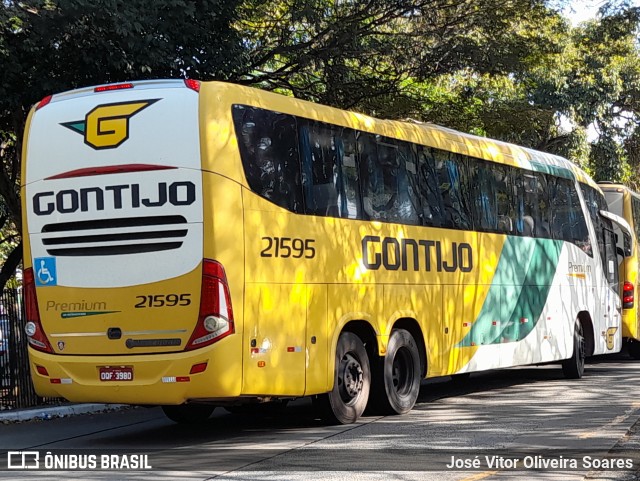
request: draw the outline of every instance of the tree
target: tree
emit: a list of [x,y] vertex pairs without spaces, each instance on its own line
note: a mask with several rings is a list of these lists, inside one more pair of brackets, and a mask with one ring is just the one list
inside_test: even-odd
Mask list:
[[[379,115],[400,116],[418,112],[414,105],[419,102],[411,88],[413,84],[468,68],[477,72],[506,73],[521,62],[523,57],[534,57],[548,48],[545,43],[536,41],[538,31],[553,13],[545,8],[544,0],[394,0],[343,1],[321,0],[281,0],[266,3],[256,0],[246,0],[241,7],[239,29],[248,46],[248,70],[238,75],[238,81],[292,94],[300,98]],[[520,21],[524,18],[531,20],[525,25]]]
[[[6,244],[17,239],[13,234],[21,231],[19,192],[21,140],[29,107],[46,95],[79,87],[131,79],[192,77],[202,79],[228,79],[243,63],[243,51],[240,39],[232,26],[236,19],[237,0],[88,0],[30,0],[18,2],[5,0],[0,7],[0,157],[2,168],[0,172],[0,193],[1,197],[0,228],[6,235],[0,241]],[[0,271],[0,289],[4,286],[21,260],[20,250],[10,249]]]
[[640,52],[637,42],[639,9],[623,5],[606,4],[599,19],[572,27],[558,15],[551,14],[542,26],[539,17],[523,15],[509,28],[537,31],[535,43],[546,44],[546,49],[539,49],[532,55],[523,55],[519,62],[513,62],[506,71],[484,72],[474,68],[468,68],[421,83],[418,97],[422,99],[420,117],[459,129],[508,141],[568,157],[587,170],[598,180],[613,180],[636,183],[640,180],[638,142],[638,111],[640,96]]
[[[637,41],[639,11],[622,1],[606,3],[597,20],[573,28],[557,13],[565,0],[231,0],[93,0],[5,0],[0,8],[0,220],[7,246],[17,245],[20,230],[19,175],[18,163],[23,129],[29,106],[45,95],[78,87],[132,79],[185,77],[233,81],[376,116],[401,119],[411,117],[568,156],[600,178],[640,179],[637,123],[640,94],[640,65]],[[0,274],[0,288],[20,260],[9,247]],[[595,128],[601,134],[597,144],[590,146],[588,132]]]

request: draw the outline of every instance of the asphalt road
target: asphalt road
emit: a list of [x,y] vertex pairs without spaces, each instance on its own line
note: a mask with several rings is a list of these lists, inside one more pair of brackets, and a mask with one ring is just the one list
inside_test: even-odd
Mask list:
[[[475,481],[496,479],[601,480],[631,481],[640,477],[640,363],[621,358],[601,358],[589,364],[583,380],[565,380],[558,366],[529,367],[475,374],[462,383],[445,378],[423,383],[418,404],[409,415],[388,417],[366,416],[357,424],[345,426],[326,426],[316,416],[309,400],[295,401],[279,416],[230,414],[220,407],[207,422],[194,426],[177,425],[166,419],[159,408],[132,408],[113,412],[0,425],[0,479],[125,479],[148,480],[180,479],[253,480],[450,480]],[[38,452],[40,467],[55,466],[58,470],[7,470],[6,451]],[[27,464],[34,461],[33,455],[27,455]],[[79,466],[96,469],[73,469]],[[130,469],[99,469],[103,467]]]

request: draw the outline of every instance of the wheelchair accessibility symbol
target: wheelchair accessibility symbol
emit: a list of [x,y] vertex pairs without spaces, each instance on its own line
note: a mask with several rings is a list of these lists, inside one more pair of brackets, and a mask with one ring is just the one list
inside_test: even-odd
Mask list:
[[35,280],[36,286],[53,286],[57,285],[56,264],[56,259],[53,257],[47,257],[43,258],[35,258],[34,260]]

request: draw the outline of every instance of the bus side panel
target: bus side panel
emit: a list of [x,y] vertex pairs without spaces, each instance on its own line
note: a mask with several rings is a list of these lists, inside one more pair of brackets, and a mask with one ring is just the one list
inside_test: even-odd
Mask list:
[[[443,293],[444,333],[441,350],[443,355],[443,362],[439,371],[429,371],[429,375],[448,375],[468,371],[464,369],[477,354],[480,343],[461,346],[460,342],[470,333],[473,323],[486,299],[489,291],[490,285],[469,285],[465,286],[451,285],[446,285],[441,288]],[[496,303],[495,307],[499,308],[499,299],[493,299]]]
[[427,347],[427,365],[429,376],[439,375],[443,370],[443,354],[447,336],[444,325],[444,318],[442,310],[442,286],[435,285],[431,286],[417,285],[384,285],[384,308],[390,322],[385,323],[383,333],[389,335],[393,322],[402,318],[409,318],[417,320],[422,331],[423,341]]
[[443,350],[445,357],[440,375],[448,375],[460,372],[468,372],[490,368],[485,366],[499,363],[499,345],[493,346],[490,355],[484,356],[488,348],[479,349],[484,345],[489,344],[498,337],[503,325],[500,321],[503,317],[501,310],[503,293],[502,288],[503,279],[499,268],[506,236],[491,234],[477,234],[476,249],[477,254],[472,271],[459,281],[459,285],[446,285],[443,289],[443,301],[445,321],[445,344]]
[[[637,236],[633,248],[635,253],[631,256],[623,259],[621,263],[621,273],[623,280],[632,283],[635,288],[635,301],[632,308],[623,309],[622,314],[623,314],[622,337],[640,340],[640,321],[638,317],[639,312],[638,307],[638,294],[640,287],[640,281],[638,274],[640,259],[640,254],[638,244],[638,240]],[[631,225],[633,232],[638,232],[638,228],[634,223],[639,214],[634,215],[634,204],[638,204],[637,199],[634,203],[634,198],[629,191],[625,191],[623,199],[624,218]],[[622,286],[620,286],[621,291],[622,293]]]
[[242,391],[244,395],[281,395],[298,396],[304,394],[305,382],[305,366],[306,354],[305,329],[307,309],[307,290],[304,284],[247,284],[245,293],[246,297],[245,338],[244,345],[246,351],[244,365],[244,379]]
[[306,378],[305,395],[324,393],[330,390],[333,379],[328,370],[330,346],[329,341],[328,320],[327,315],[328,293],[327,285],[307,285],[307,327],[306,338],[307,346],[305,358]]
[[[459,340],[452,348],[449,358],[451,373],[458,371],[466,372],[527,364],[563,358],[567,346],[553,346],[551,331],[560,328],[567,329],[569,314],[555,315],[563,299],[558,295],[561,284],[566,284],[566,270],[558,268],[568,264],[559,260],[562,242],[545,239],[506,237],[502,246],[497,264],[489,263],[482,269],[495,272],[489,282],[480,279],[477,286],[470,286],[466,292],[456,292],[455,286],[449,286],[445,292],[445,313],[457,329]],[[481,246],[487,260],[495,256],[490,253],[495,251],[495,237],[484,236]],[[476,308],[465,310],[465,306],[454,305],[452,299],[463,297],[474,300]],[[584,299],[578,299],[577,304],[584,305]],[[470,353],[465,356],[458,354],[466,351]],[[544,350],[538,348],[542,345],[546,345]]]
[[[635,300],[633,307],[623,308],[622,313],[622,338],[640,340],[640,319],[638,319],[639,311],[637,307],[637,294],[640,287],[640,279],[638,275],[640,256],[638,248],[638,227],[635,222],[640,212],[634,216],[634,208],[637,212],[640,201],[625,187],[619,184],[601,186],[607,200],[610,211],[615,214],[624,218],[630,225],[634,239],[632,246],[632,255],[626,257],[618,256],[619,262],[619,291],[622,298],[623,294],[623,287],[625,282],[631,283],[634,287]],[[614,231],[618,234],[617,248],[624,249],[623,237],[618,228],[614,226]]]
[[331,377],[329,389],[333,389],[333,375],[335,367],[335,351],[339,335],[346,324],[351,321],[360,320],[370,323],[378,337],[378,352],[383,356],[388,340],[388,336],[384,335],[387,329],[389,319],[385,318],[384,303],[384,290],[383,285],[365,284],[329,284],[328,289],[328,332],[332,334],[329,339],[329,356],[328,371]]
[[203,257],[218,261],[224,268],[230,292],[234,318],[234,334],[212,345],[211,358],[214,369],[211,380],[212,386],[220,384],[220,396],[230,397],[240,395],[242,380],[242,360],[245,353],[243,349],[244,314],[243,303],[244,297],[245,265],[241,247],[244,237],[244,225],[242,221],[242,206],[241,187],[236,183],[222,176],[203,171],[203,213],[205,221],[203,249]]
[[[620,264],[620,273],[623,280],[633,284],[635,288],[635,300],[633,307],[629,308],[623,308],[622,313],[622,337],[631,339],[640,340],[640,331],[638,315],[639,311],[637,307],[638,298],[638,294],[640,287],[640,279],[638,275],[638,255],[636,246],[636,254],[623,260]],[[622,285],[620,288],[622,293]]]

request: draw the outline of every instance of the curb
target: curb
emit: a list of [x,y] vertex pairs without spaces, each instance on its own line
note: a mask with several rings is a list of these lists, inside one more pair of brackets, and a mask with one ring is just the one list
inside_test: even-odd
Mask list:
[[73,405],[53,406],[43,406],[35,408],[22,409],[0,412],[0,423],[27,421],[37,419],[51,419],[55,417],[61,417],[100,412],[118,410],[126,406],[121,404],[77,404]]

